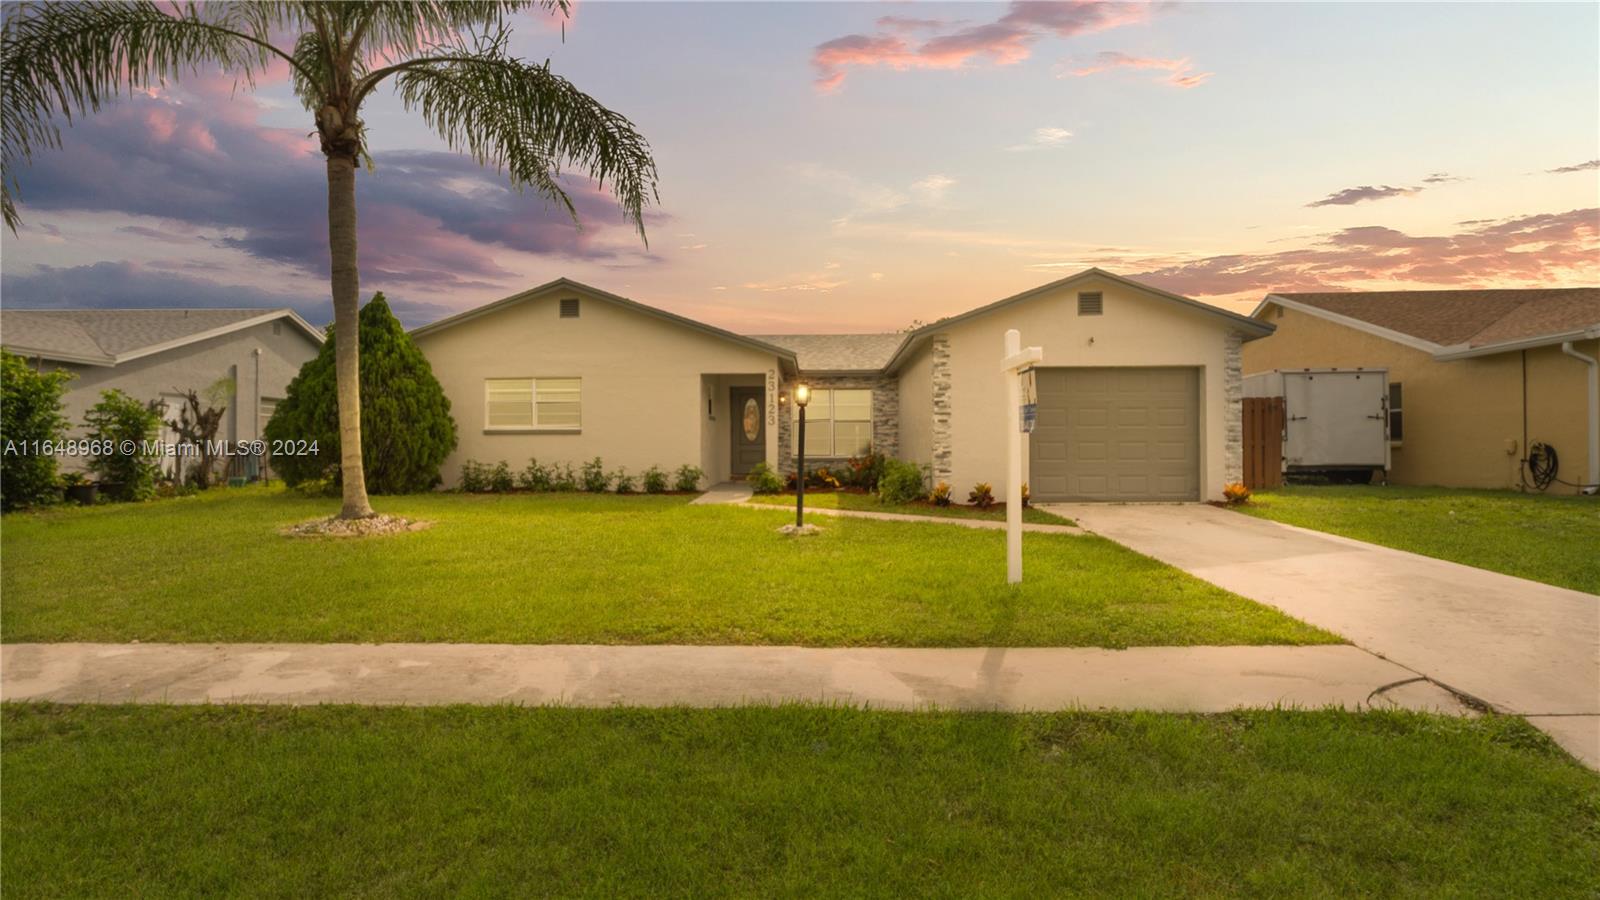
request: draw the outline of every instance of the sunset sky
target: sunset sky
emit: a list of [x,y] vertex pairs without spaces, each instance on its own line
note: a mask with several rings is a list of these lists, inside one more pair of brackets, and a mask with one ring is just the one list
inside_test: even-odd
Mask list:
[[[450,152],[387,92],[365,110],[377,170],[358,177],[363,296],[380,289],[413,327],[563,275],[729,329],[753,332],[875,331],[935,320],[1094,265],[1238,310],[1271,290],[1595,285],[1600,271],[1600,5],[1252,4],[581,3],[562,34],[548,15],[519,18],[517,48],[635,121],[656,150],[662,192],[643,246],[610,199],[578,182],[583,231],[533,195],[516,196],[496,172]],[[215,73],[122,101],[75,126],[20,174],[25,228],[3,237],[3,302],[10,307],[291,305],[317,324],[328,321],[325,180],[309,117],[278,72],[251,90]]]

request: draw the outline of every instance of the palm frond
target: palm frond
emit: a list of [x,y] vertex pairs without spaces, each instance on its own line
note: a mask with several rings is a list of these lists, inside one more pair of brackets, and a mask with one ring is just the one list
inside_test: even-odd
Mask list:
[[377,0],[361,3],[337,2],[305,3],[304,8],[323,7],[332,15],[346,17],[352,33],[359,35],[357,51],[374,48],[386,54],[391,62],[455,41],[461,33],[498,31],[507,16],[525,9],[542,9],[565,16],[571,11],[571,0]]
[[19,221],[13,201],[17,165],[30,159],[35,148],[59,146],[59,123],[95,111],[120,94],[154,86],[201,68],[219,67],[249,82],[275,56],[290,58],[271,45],[266,30],[272,18],[271,4],[186,4],[169,12],[147,0],[114,0],[91,3],[26,3],[10,7],[0,31],[0,122],[4,176],[4,221],[14,232]]
[[578,170],[612,191],[624,213],[645,240],[644,208],[658,200],[656,168],[648,143],[628,118],[611,110],[541,64],[537,65],[507,55],[503,39],[493,38],[473,47],[461,46],[451,56],[416,60],[372,72],[363,86],[368,91],[381,79],[393,74],[399,94],[408,109],[419,111],[430,127],[454,149],[503,169],[518,188],[529,186],[564,207],[576,222],[576,210],[557,178],[566,169]]

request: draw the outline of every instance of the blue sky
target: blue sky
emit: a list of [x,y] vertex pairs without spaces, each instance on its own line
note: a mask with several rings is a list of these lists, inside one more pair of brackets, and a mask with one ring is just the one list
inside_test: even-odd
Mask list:
[[[1600,283],[1600,88],[1600,6],[1513,4],[814,4],[586,2],[577,7],[563,40],[545,17],[519,19],[517,46],[634,120],[656,149],[662,188],[645,249],[604,196],[584,194],[582,233],[531,196],[514,198],[490,170],[451,154],[389,95],[365,110],[378,170],[361,178],[363,292],[383,289],[412,325],[563,275],[727,327],[757,331],[876,331],[946,316],[1095,264],[1236,309],[1279,289],[1559,285]],[[13,305],[200,305],[282,303],[327,320],[321,172],[307,116],[280,81],[236,93],[215,76],[132,99],[67,132],[64,149],[21,173],[26,229],[4,239],[4,302]]]

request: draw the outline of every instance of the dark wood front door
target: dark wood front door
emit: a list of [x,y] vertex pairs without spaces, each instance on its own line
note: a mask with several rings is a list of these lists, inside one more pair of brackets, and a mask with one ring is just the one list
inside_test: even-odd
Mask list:
[[730,392],[730,429],[732,437],[731,473],[736,476],[748,474],[754,466],[766,459],[764,387],[731,387]]

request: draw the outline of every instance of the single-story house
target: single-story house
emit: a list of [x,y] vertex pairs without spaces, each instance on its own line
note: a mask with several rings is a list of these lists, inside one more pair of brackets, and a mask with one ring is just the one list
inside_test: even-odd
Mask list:
[[947,482],[963,497],[975,482],[989,482],[998,497],[1005,491],[1006,393],[1000,366],[1005,330],[1020,328],[1024,345],[1044,348],[1037,379],[1038,424],[1029,438],[1025,475],[1037,500],[1194,500],[1219,498],[1225,484],[1241,478],[1241,344],[1272,333],[1272,325],[1101,271],[1092,269],[908,332],[894,334],[740,335],[565,279],[418,328],[412,332],[451,401],[461,440],[443,472],[447,486],[457,483],[462,462],[582,461],[596,456],[636,473],[650,466],[698,465],[712,482],[740,477],[763,460],[782,472],[795,469],[793,387],[803,380],[814,389],[807,413],[807,467],[840,463],[869,449],[928,466],[933,480]]
[[[319,351],[324,335],[290,309],[235,308],[229,309],[9,309],[0,310],[0,344],[8,351],[26,358],[39,369],[72,371],[63,400],[72,435],[83,436],[83,414],[100,399],[101,392],[117,388],[139,401],[165,400],[171,417],[176,419],[182,395],[191,389],[201,395],[222,379],[232,379],[233,389],[217,439],[246,442],[258,439],[277,402],[284,397],[288,383]],[[64,469],[82,469],[81,460],[62,459]],[[163,440],[176,443],[176,437],[164,428]]]
[[1527,473],[1523,461],[1531,444],[1542,443],[1556,449],[1559,467],[1550,490],[1571,493],[1600,479],[1600,413],[1597,409],[1596,358],[1600,356],[1600,288],[1290,293],[1267,294],[1251,317],[1276,327],[1274,334],[1244,347],[1245,372],[1324,367],[1388,369],[1392,483],[1502,489],[1523,486]]

